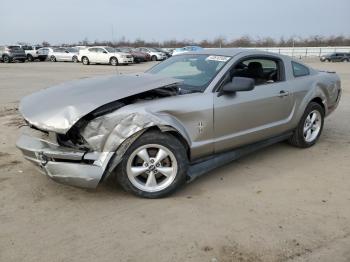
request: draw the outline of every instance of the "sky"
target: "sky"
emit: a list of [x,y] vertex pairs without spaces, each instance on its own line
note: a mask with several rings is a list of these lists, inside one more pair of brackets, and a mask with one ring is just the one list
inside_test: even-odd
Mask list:
[[91,0],[33,0],[29,1],[21,0],[0,0],[1,13],[0,18],[0,44],[13,44],[19,42],[26,42],[35,44],[47,41],[52,44],[73,43],[86,39],[90,41],[101,40],[118,40],[124,37],[129,40],[137,39],[161,41],[173,39],[181,40],[186,39],[196,41],[221,37],[232,39],[247,35],[254,37],[272,37],[278,39],[282,37],[320,35],[324,36],[341,35],[350,36],[350,0],[243,0],[239,1],[229,0],[101,0],[97,1]]

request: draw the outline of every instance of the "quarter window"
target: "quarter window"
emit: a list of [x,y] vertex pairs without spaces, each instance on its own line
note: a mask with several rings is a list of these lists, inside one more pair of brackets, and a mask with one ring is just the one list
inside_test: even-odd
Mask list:
[[310,74],[309,68],[308,68],[305,66],[296,62],[292,62],[293,74],[296,77],[306,76]]

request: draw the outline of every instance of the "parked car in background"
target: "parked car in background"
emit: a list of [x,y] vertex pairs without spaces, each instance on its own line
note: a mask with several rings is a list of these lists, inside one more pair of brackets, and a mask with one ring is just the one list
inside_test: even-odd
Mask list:
[[333,53],[326,55],[320,57],[320,61],[323,62],[350,62],[350,53],[341,53],[336,52],[334,53]]
[[106,46],[94,46],[96,47],[91,47],[86,49],[80,50],[78,59],[85,65],[88,65],[92,63],[99,64],[110,64],[114,66],[121,64],[125,65],[132,64],[134,61],[133,57],[131,54],[123,52],[118,52],[115,48]]
[[0,60],[4,62],[4,63],[8,63],[16,61],[23,62],[27,59],[25,52],[23,49],[16,45],[3,45],[5,46],[0,46]]
[[181,48],[177,48],[173,51],[172,55],[174,56],[175,55],[182,54],[188,52],[194,52],[203,50],[203,48],[198,46],[188,46]]
[[175,49],[176,48],[162,48],[162,50],[164,50],[166,52],[170,53],[172,56],[172,54]]
[[48,55],[49,59],[51,62],[64,61],[78,62],[78,50],[74,48],[68,47],[59,47],[57,48],[50,48],[49,51]]
[[167,57],[165,53],[164,52],[160,52],[153,48],[145,47],[138,47],[140,48],[136,48],[136,50],[147,53],[150,55],[152,61],[161,61],[166,59]]
[[334,73],[318,71],[289,57],[273,53],[242,49],[209,49],[175,56],[156,65],[145,73],[103,76],[66,83],[42,90],[21,100],[19,110],[28,124],[17,143],[25,158],[37,165],[50,177],[59,182],[93,189],[111,176],[127,191],[141,197],[157,198],[169,195],[186,182],[255,150],[286,140],[295,147],[308,148],[316,144],[322,132],[325,118],[336,109],[341,98],[341,84],[339,76]]
[[166,53],[165,54],[167,57],[168,58],[172,56],[172,53],[167,51],[162,48],[158,48],[154,47],[154,49],[160,52]]
[[119,52],[121,52],[128,53],[132,55],[134,59],[134,62],[137,63],[144,62],[152,60],[151,59],[150,55],[147,53],[142,52],[138,51],[133,48],[129,47],[120,47],[115,49]]
[[43,47],[41,46],[24,45],[22,45],[21,48],[25,51],[27,59],[27,60],[31,62],[37,59],[41,60],[39,61],[45,61],[43,59],[39,59],[39,55],[37,51],[41,48]]
[[53,51],[51,47],[43,47],[37,50],[38,59],[41,61],[44,61],[48,59],[48,56],[50,52],[54,52]]

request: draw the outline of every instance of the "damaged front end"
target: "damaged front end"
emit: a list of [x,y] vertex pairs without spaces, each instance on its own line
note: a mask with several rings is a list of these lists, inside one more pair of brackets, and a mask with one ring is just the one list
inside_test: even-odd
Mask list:
[[22,151],[24,158],[35,164],[44,173],[54,180],[61,183],[86,188],[95,188],[98,184],[106,169],[106,162],[112,157],[113,153],[107,152],[90,152],[60,145],[54,137],[55,136],[48,133],[27,127],[22,129],[22,134],[18,140],[16,146]]
[[[117,166],[128,147],[147,129],[155,126],[161,129],[171,125],[171,121],[154,113],[145,111],[142,107],[134,107],[136,103],[177,95],[178,91],[176,84],[179,80],[169,79],[154,79],[155,84],[151,84],[152,77],[146,75],[149,90],[139,89],[140,93],[122,91],[125,95],[112,101],[113,97],[103,99],[90,97],[91,101],[77,101],[75,105],[63,103],[61,111],[56,101],[52,109],[53,116],[50,118],[50,105],[44,112],[34,108],[35,115],[29,109],[29,105],[34,106],[38,99],[43,99],[43,93],[26,99],[21,103],[20,110],[29,125],[25,127],[17,143],[17,147],[21,150],[25,158],[39,167],[44,173],[57,182],[85,188],[94,188]],[[45,102],[48,106],[50,98]],[[56,123],[64,123],[61,127]],[[57,94],[57,88],[52,94]],[[50,88],[43,92],[49,92]],[[83,103],[82,107],[79,103]]]

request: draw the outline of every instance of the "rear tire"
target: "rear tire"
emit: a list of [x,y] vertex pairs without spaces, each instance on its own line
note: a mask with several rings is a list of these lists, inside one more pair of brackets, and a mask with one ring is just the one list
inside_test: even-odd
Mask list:
[[185,147],[178,139],[170,134],[154,131],[143,133],[128,149],[124,155],[122,161],[117,167],[115,177],[117,182],[127,191],[144,198],[162,198],[172,193],[185,183],[188,161]]
[[51,62],[56,62],[57,61],[55,56],[51,56],[50,59]]
[[347,58],[346,58],[341,61],[343,62],[349,62],[350,60]]
[[11,58],[7,55],[4,55],[2,59],[4,63],[10,63],[11,62]]
[[319,103],[311,102],[307,107],[296,129],[293,134],[289,139],[288,142],[292,145],[296,147],[303,148],[307,148],[313,146],[318,140],[322,132],[324,123],[324,110]]
[[77,63],[78,63],[78,59],[77,56],[73,56],[72,58],[72,62]]
[[157,57],[156,56],[152,56],[151,59],[153,61],[157,61]]
[[83,58],[82,56],[82,64],[85,65],[89,65],[90,63],[88,58],[84,56]]

